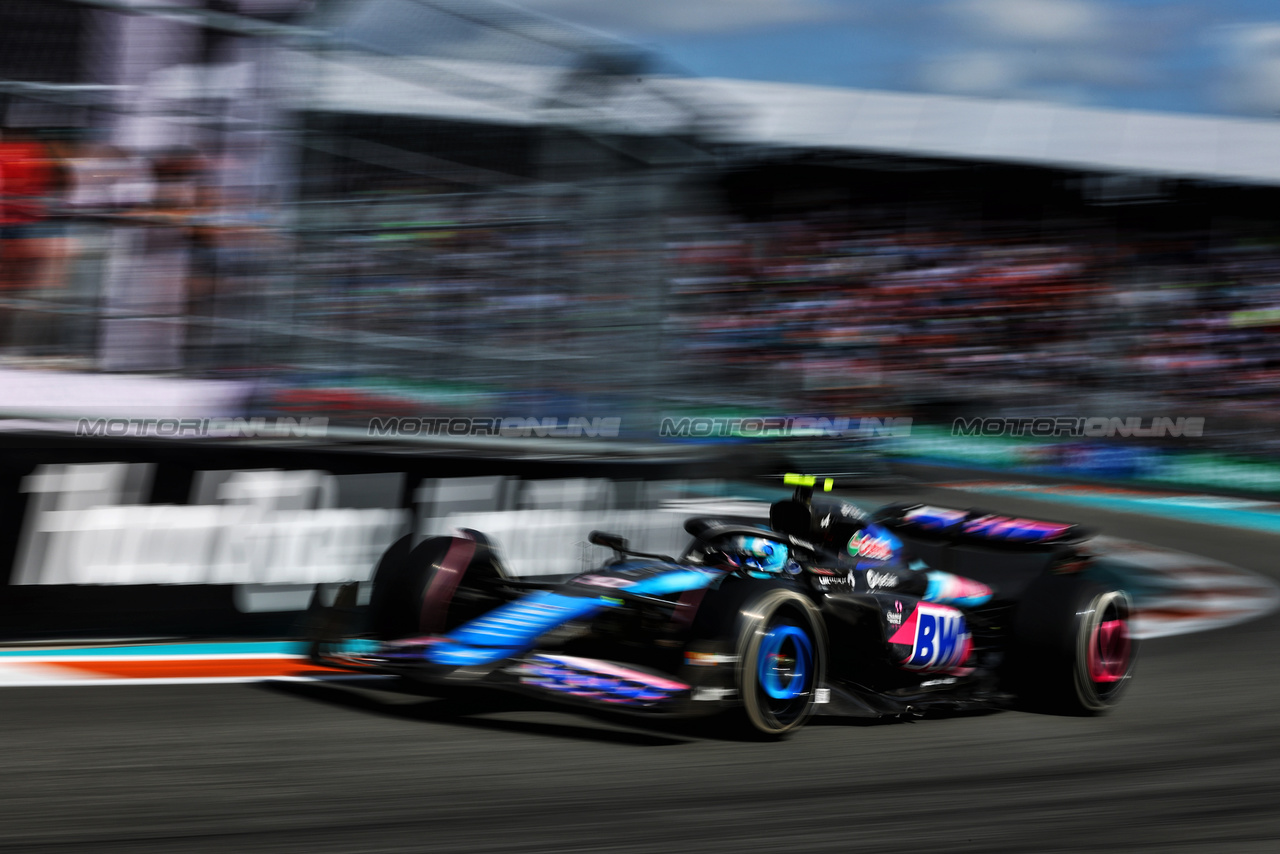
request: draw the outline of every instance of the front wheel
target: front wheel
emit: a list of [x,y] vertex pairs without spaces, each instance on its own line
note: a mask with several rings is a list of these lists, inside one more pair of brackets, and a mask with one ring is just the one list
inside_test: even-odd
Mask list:
[[739,636],[738,684],[747,720],[756,731],[770,737],[782,736],[802,726],[812,713],[818,688],[822,686],[825,663],[825,642],[820,615],[807,599],[792,590],[774,589],[747,604],[741,611],[744,621]]
[[378,640],[393,640],[422,633],[422,617],[425,604],[430,601],[431,582],[449,551],[452,542],[451,538],[442,537],[427,539],[413,548],[411,535],[406,535],[388,548],[375,568],[367,616],[368,629]]

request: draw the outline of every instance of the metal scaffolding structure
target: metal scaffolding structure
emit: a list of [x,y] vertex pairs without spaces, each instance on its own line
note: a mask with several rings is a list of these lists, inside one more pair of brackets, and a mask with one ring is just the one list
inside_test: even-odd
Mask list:
[[[5,197],[33,209],[31,233],[47,227],[25,269],[10,276],[0,297],[0,354],[12,363],[199,377],[239,376],[297,390],[324,387],[351,389],[421,411],[477,411],[524,405],[531,413],[601,404],[647,414],[663,374],[664,224],[675,175],[708,157],[697,136],[707,111],[670,87],[648,58],[629,47],[504,6],[419,0],[364,0],[311,4],[282,0],[133,1],[129,0],[15,0],[0,10],[0,41],[58,19],[60,38],[0,70],[4,139],[31,139],[45,147],[50,177],[29,198]],[[393,102],[416,104],[415,116],[398,115]]]

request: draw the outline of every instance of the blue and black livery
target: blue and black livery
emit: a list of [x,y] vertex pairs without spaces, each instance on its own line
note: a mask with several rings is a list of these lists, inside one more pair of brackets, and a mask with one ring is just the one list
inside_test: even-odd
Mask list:
[[375,572],[369,608],[354,609],[355,587],[349,585],[316,623],[312,659],[328,666],[399,675],[429,683],[493,686],[618,711],[671,716],[734,712],[760,733],[777,737],[798,728],[813,714],[881,716],[943,708],[1005,707],[1020,702],[1080,713],[1102,712],[1116,702],[1130,675],[1134,655],[1127,595],[1085,579],[1087,534],[1075,526],[923,505],[894,505],[871,515],[851,504],[814,491],[815,479],[789,475],[796,494],[771,506],[769,518],[692,517],[684,526],[693,539],[679,558],[635,552],[621,537],[593,532],[590,541],[613,548],[615,557],[593,571],[559,579],[516,579],[506,573],[494,544],[476,530],[426,540],[413,547],[407,538],[388,549]]

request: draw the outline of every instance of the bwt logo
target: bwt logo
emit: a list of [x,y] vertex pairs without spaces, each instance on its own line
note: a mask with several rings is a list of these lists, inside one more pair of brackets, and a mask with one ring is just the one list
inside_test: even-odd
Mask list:
[[903,666],[910,669],[923,670],[947,669],[962,664],[969,654],[972,643],[963,615],[954,609],[922,604],[916,608],[912,654]]
[[1205,417],[1152,417],[1144,427],[1144,419],[1137,417],[1019,417],[1015,418],[957,418],[952,422],[952,436],[1025,436],[1042,437],[1109,438],[1118,435],[1122,437],[1180,437],[1199,438],[1203,436]]

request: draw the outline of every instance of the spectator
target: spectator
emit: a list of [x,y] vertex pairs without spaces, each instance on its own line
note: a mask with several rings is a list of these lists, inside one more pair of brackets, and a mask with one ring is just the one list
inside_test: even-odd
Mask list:
[[155,192],[151,204],[137,209],[129,216],[133,224],[127,237],[123,267],[117,266],[104,296],[107,306],[100,351],[100,368],[112,371],[179,371],[182,366],[193,224],[199,220],[198,199],[203,166],[196,152],[180,149],[165,152],[154,160]]
[[61,168],[49,147],[34,135],[24,130],[10,129],[0,134],[0,299],[11,301],[0,320],[0,346],[12,353],[19,347],[29,347],[40,342],[47,333],[47,316],[31,313],[31,302],[48,298],[50,289],[60,284],[64,252],[58,223],[49,217],[49,204],[64,185]]

